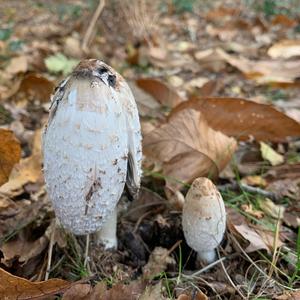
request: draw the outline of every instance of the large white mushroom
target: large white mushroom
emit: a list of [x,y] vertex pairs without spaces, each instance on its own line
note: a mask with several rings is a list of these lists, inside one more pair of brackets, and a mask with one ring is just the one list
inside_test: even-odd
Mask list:
[[77,235],[85,235],[97,232],[99,241],[103,243],[106,248],[117,248],[116,227],[117,212],[116,207],[126,184],[132,194],[136,193],[140,185],[142,152],[141,147],[141,131],[136,103],[129,87],[123,78],[113,69],[101,61],[95,59],[83,60],[74,70],[73,73],[58,86],[52,100],[48,123],[44,131],[43,140],[44,172],[47,190],[57,217],[62,226]]
[[206,263],[210,263],[214,261],[216,257],[216,253],[215,248],[219,245],[223,238],[226,226],[226,213],[224,203],[221,195],[214,184],[207,178],[202,177],[194,180],[186,196],[186,200],[183,207],[182,220],[182,224],[185,238],[188,245],[198,253],[198,259]]

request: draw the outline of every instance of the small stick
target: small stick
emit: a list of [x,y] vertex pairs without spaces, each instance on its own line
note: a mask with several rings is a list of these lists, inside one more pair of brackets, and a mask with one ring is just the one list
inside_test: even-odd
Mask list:
[[[235,285],[227,271],[223,262],[224,261],[220,261],[220,263],[225,274],[232,287],[236,290],[241,297],[243,299],[247,299],[236,285]],[[220,257],[220,254],[218,249],[217,248],[218,257]]]
[[52,255],[54,243],[55,234],[56,226],[56,220],[55,220],[52,232],[51,233],[49,245],[48,252],[48,256],[47,267],[45,275],[45,281],[49,279],[49,276],[51,269]]
[[90,42],[93,30],[100,15],[105,5],[105,0],[99,0],[99,3],[97,8],[92,18],[85,34],[83,38],[82,45],[82,49],[86,54],[88,51],[88,45]]
[[84,267],[86,267],[88,263],[89,258],[88,254],[89,256],[89,248],[90,238],[90,234],[87,234],[86,237],[86,241],[85,252]]
[[227,189],[236,190],[244,190],[247,192],[251,193],[255,193],[271,199],[272,200],[278,200],[278,196],[274,193],[269,191],[266,191],[260,188],[250,186],[246,184],[240,183],[241,184],[235,183],[231,184],[226,184],[217,186],[220,192],[221,191],[226,191]]

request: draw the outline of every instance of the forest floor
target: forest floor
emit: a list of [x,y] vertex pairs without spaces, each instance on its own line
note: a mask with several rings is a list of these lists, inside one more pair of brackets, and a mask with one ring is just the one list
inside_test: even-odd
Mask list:
[[[221,1],[145,0],[107,1],[94,23],[92,17],[103,1],[28,1],[0,1],[0,299],[178,299],[182,300],[203,299],[300,299],[300,12],[300,1],[242,0]],[[130,200],[125,193],[121,199],[118,220],[118,250],[106,251],[91,238],[87,262],[85,252],[86,237],[73,235],[56,225],[54,212],[46,191],[42,172],[41,131],[47,121],[51,95],[56,85],[84,58],[101,59],[118,71],[129,83],[138,105],[143,135],[143,179],[138,199]],[[181,223],[185,195],[196,177],[210,177],[223,196],[227,214],[227,228],[215,262],[208,265],[198,262],[196,253],[186,243]],[[54,242],[49,275],[46,270],[49,259],[49,240]]]

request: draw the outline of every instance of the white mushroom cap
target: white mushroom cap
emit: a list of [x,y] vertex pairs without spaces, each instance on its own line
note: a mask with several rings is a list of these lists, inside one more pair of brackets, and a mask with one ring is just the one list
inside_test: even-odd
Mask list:
[[212,181],[207,178],[196,178],[194,181],[186,196],[186,200],[183,207],[182,224],[185,237],[187,244],[198,253],[198,258],[207,263],[212,263],[215,259],[215,249],[220,243],[222,241],[226,226],[226,213],[224,203],[221,195]]
[[[108,221],[115,219],[114,215],[116,207],[124,188],[125,182],[131,192],[137,191],[140,185],[142,152],[141,151],[141,134],[138,113],[134,98],[129,87],[123,78],[113,69],[101,61],[92,59],[82,61],[68,78],[59,85],[52,100],[48,123],[45,129],[43,139],[44,171],[47,190],[57,216],[61,224],[75,234],[88,234],[104,229],[105,235],[109,232],[115,233],[115,229],[104,228],[107,223],[115,224],[110,226],[116,226],[115,222]],[[110,241],[110,245],[116,245],[116,241]],[[105,240],[109,240],[106,236]]]

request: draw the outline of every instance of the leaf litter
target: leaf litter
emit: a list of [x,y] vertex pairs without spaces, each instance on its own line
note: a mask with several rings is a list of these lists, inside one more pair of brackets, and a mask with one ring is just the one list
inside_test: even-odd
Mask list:
[[[280,4],[275,4],[272,18],[265,6],[259,14],[254,8],[243,3],[236,8],[215,2],[209,5],[194,3],[192,12],[181,12],[181,1],[173,1],[163,8],[158,0],[151,4],[146,0],[136,2],[133,6],[125,0],[118,14],[111,3],[106,3],[103,13],[95,26],[88,52],[84,53],[81,43],[94,8],[84,1],[68,4],[54,3],[52,8],[45,5],[31,7],[24,2],[14,2],[9,10],[6,3],[1,3],[0,40],[1,67],[0,84],[0,185],[0,278],[0,294],[11,299],[25,299],[62,295],[63,299],[206,299],[212,297],[230,299],[250,296],[283,299],[298,296],[293,290],[299,287],[299,247],[297,243],[299,239],[299,145],[299,36],[296,26],[300,19],[290,10],[290,15],[279,15]],[[117,252],[107,252],[92,243],[88,269],[84,265],[84,237],[72,237],[60,229],[54,229],[54,213],[45,192],[40,151],[40,131],[46,120],[50,96],[55,86],[84,55],[103,59],[121,72],[130,81],[138,104],[143,129],[144,173],[140,197],[129,204],[127,197],[123,195],[118,230],[119,247]],[[227,233],[219,250],[221,262],[202,271],[196,264],[196,255],[185,242],[181,226],[181,211],[188,185],[198,176],[211,176],[222,192],[228,215]],[[46,273],[49,239],[54,231],[53,262],[49,277],[56,278],[43,282]]]

